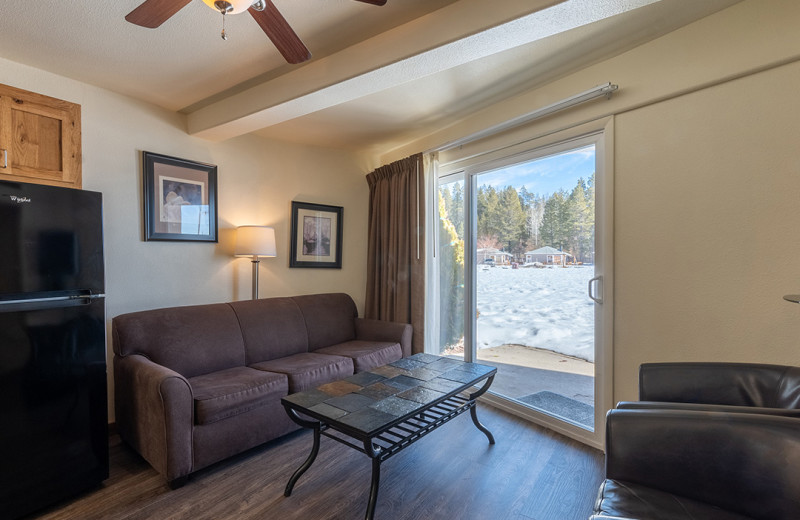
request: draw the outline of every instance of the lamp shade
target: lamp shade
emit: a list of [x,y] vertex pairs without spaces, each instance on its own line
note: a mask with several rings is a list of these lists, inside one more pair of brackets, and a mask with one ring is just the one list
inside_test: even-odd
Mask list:
[[235,252],[234,256],[263,257],[276,257],[276,248],[275,233],[273,227],[261,226],[241,226],[237,228]]

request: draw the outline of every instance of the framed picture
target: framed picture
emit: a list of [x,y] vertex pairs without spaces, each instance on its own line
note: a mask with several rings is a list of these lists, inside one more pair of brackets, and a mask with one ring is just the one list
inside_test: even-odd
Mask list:
[[143,195],[145,240],[217,242],[217,166],[143,151],[143,176],[144,190]]
[[337,268],[342,268],[342,251],[343,207],[332,206],[293,201],[292,206],[291,226],[290,267]]

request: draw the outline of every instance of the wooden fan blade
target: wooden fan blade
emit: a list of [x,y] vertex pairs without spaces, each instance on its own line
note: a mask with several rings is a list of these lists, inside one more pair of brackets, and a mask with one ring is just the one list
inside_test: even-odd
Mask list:
[[249,12],[285,59],[289,63],[294,64],[301,63],[311,58],[311,53],[306,47],[285,19],[270,0],[264,0],[265,6],[264,10],[260,12],[250,7]]
[[361,2],[370,4],[378,6],[382,6],[386,4],[387,0],[355,0]]
[[147,28],[156,28],[158,27],[190,2],[192,0],[147,0],[128,14],[125,18],[128,22]]

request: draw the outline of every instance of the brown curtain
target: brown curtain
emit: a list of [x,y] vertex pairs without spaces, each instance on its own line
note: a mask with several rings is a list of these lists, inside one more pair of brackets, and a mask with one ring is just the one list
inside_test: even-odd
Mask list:
[[425,215],[423,162],[421,153],[379,168],[367,176],[370,194],[368,237],[367,286],[365,317],[407,323],[413,325],[412,353],[424,352],[424,264],[425,252],[424,221]]

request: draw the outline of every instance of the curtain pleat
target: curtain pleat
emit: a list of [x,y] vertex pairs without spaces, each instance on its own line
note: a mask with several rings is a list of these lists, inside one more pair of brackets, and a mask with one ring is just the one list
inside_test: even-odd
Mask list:
[[424,352],[424,251],[424,180],[422,154],[417,154],[376,169],[367,176],[370,194],[368,237],[367,286],[365,313],[366,318],[410,323],[413,327],[412,352]]

